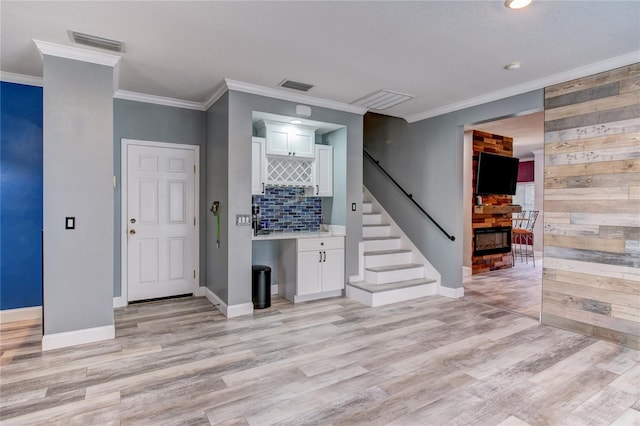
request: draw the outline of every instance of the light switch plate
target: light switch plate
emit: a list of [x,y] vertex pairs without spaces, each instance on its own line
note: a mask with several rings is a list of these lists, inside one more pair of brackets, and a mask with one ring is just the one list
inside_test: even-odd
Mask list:
[[71,230],[75,229],[75,217],[65,217],[65,229],[67,230]]
[[251,215],[247,214],[237,214],[236,217],[236,226],[250,226],[251,224]]

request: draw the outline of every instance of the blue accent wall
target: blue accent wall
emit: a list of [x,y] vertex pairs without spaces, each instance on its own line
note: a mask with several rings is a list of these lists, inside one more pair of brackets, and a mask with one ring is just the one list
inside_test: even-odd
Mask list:
[[0,82],[0,266],[0,310],[38,306],[42,304],[42,277],[41,232],[43,225],[43,89],[39,87],[4,82]]

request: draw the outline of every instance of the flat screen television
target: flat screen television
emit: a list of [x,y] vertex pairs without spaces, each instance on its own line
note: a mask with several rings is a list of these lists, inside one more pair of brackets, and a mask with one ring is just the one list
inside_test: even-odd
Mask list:
[[518,173],[519,159],[517,158],[483,152],[479,152],[476,180],[476,186],[475,191],[477,195],[487,195],[491,194],[498,195],[515,195]]

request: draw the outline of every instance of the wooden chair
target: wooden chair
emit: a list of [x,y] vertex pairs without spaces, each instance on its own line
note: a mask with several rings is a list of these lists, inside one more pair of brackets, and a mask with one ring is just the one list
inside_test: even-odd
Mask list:
[[[525,259],[525,263],[528,263],[528,258],[532,257],[533,266],[535,266],[535,259],[533,246],[534,238],[533,230],[539,211],[531,210],[533,211],[524,211],[513,218],[512,237],[512,258],[515,265],[515,255],[519,253],[521,262]],[[531,249],[529,252],[529,245]]]

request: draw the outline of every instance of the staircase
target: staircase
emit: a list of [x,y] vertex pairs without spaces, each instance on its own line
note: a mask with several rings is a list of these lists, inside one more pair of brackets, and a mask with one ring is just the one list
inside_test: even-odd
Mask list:
[[422,255],[368,191],[365,188],[363,196],[363,220],[362,241],[360,245],[360,276],[352,277],[346,288],[346,296],[369,306],[379,306],[437,294],[440,283],[440,275]]

